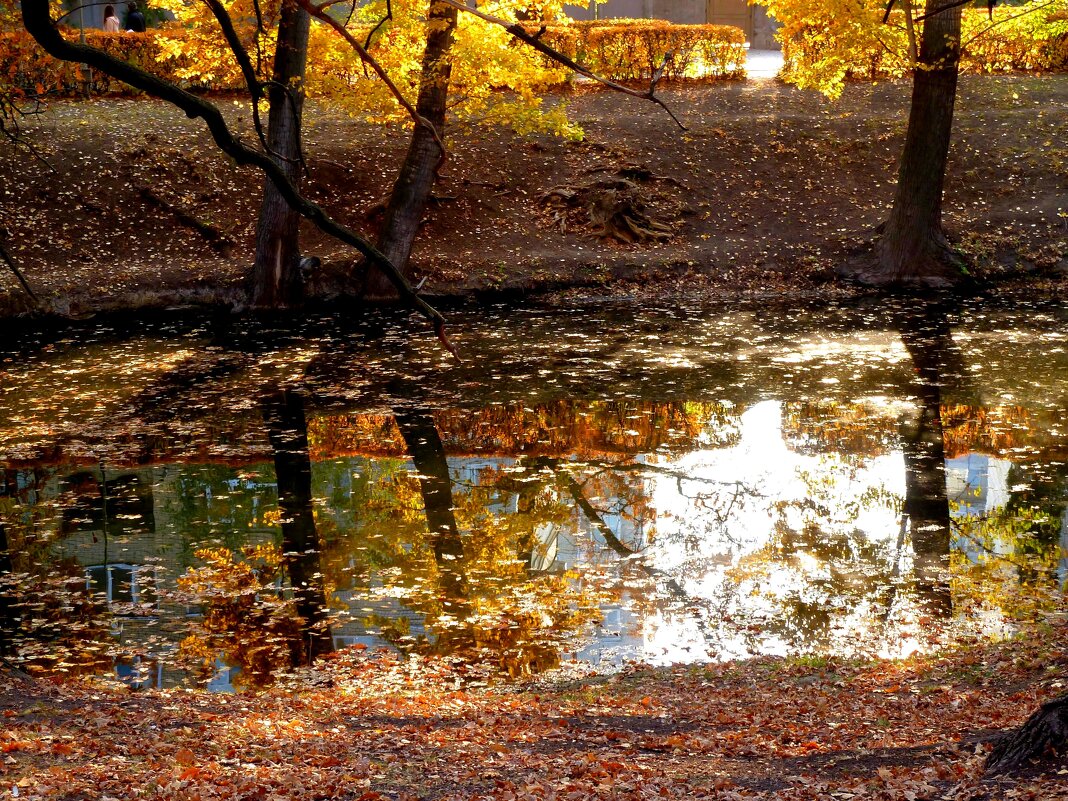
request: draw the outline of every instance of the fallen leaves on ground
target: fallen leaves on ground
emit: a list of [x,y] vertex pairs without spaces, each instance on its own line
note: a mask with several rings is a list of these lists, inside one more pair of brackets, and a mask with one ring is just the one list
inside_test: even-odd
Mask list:
[[608,799],[675,798],[894,801],[1000,799],[1068,799],[1068,765],[1052,762],[1024,778],[982,779],[982,761],[997,731],[1018,725],[1040,701],[1061,693],[1068,657],[1068,626],[1060,623],[999,644],[972,643],[939,655],[892,662],[851,662],[823,659],[776,659],[659,669],[633,665],[614,675],[559,676],[522,685],[483,686],[469,681],[462,668],[439,660],[399,659],[385,652],[344,651],[267,692],[224,696],[182,689],[137,693],[89,682],[58,684],[5,676],[0,684],[0,797],[27,799],[79,798],[251,799]]

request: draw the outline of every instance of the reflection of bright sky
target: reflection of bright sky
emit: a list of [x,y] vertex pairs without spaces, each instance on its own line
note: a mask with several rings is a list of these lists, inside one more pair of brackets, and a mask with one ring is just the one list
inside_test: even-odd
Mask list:
[[[740,440],[732,447],[692,451],[657,465],[692,477],[679,483],[673,476],[651,474],[645,482],[657,513],[656,536],[646,553],[648,564],[675,577],[692,597],[706,601],[712,615],[725,612],[755,621],[776,614],[773,598],[751,594],[721,604],[734,580],[729,574],[730,566],[765,547],[771,539],[775,504],[808,498],[812,491],[803,475],[819,480],[821,497],[836,509],[851,503],[860,504],[862,512],[853,520],[841,519],[835,529],[861,531],[868,541],[884,543],[889,550],[895,546],[899,530],[899,515],[886,504],[863,504],[861,497],[869,489],[880,487],[900,497],[904,492],[904,467],[901,452],[871,459],[853,470],[826,456],[800,453],[787,447],[782,434],[782,404],[767,400],[752,407],[740,416]],[[641,658],[658,663],[695,660],[709,649],[698,618],[708,614],[674,611],[669,603],[646,616],[641,623]],[[790,564],[772,562],[764,575],[763,592],[781,596],[789,591],[814,602],[809,579],[826,574],[826,566],[810,554],[802,553]],[[741,626],[721,627],[719,619],[708,619],[704,631],[712,637],[716,657],[743,656],[754,651],[754,643],[736,629],[744,629],[747,622],[734,619]],[[873,611],[863,604],[842,614],[841,635],[859,635]],[[760,637],[759,652],[783,653],[788,644],[777,637]],[[698,494],[712,496],[706,507],[694,501]],[[731,504],[735,482],[739,482],[742,491]],[[739,584],[742,595],[752,588],[750,581]],[[795,527],[800,521],[795,514],[787,516]]]

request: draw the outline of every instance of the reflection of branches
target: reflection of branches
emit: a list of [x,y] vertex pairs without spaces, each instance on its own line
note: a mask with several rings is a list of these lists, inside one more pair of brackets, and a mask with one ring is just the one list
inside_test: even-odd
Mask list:
[[586,465],[600,469],[595,475],[610,471],[629,472],[648,472],[688,481],[727,486],[735,485],[741,483],[736,481],[728,481],[693,475],[658,465],[641,462],[610,462],[602,460],[591,460],[586,462],[574,463],[578,466]]
[[909,519],[908,514],[902,513],[895,550],[894,564],[889,576],[889,592],[886,597],[885,607],[879,616],[881,622],[885,624],[889,619],[892,607],[898,592],[902,556],[905,538],[908,529]]
[[1031,569],[1031,568],[1012,559],[1009,555],[1000,553],[994,550],[980,539],[973,534],[966,530],[962,523],[954,519],[950,521],[953,528],[962,536],[984,551],[988,556],[996,558],[1009,564],[1015,567],[1019,570],[1026,571]]
[[625,558],[636,555],[640,551],[631,549],[623,543],[611,529],[598,511],[593,506],[585,495],[581,487],[570,471],[565,469],[560,472],[573,499],[586,517],[595,527],[605,540],[609,547]]
[[[722,527],[730,517],[736,502],[744,495],[752,495],[756,497],[764,497],[745,486],[740,480],[734,483],[735,490],[732,494],[726,509],[722,512],[710,504],[706,496],[696,496],[690,499],[700,506],[712,512],[717,521]],[[682,492],[681,481],[679,479],[679,494],[683,497],[689,497]],[[718,495],[716,501],[720,500]]]
[[[729,518],[737,502],[744,497],[761,498],[765,496],[756,489],[738,480],[728,481],[689,474],[658,465],[641,462],[608,462],[600,460],[593,460],[584,464],[599,468],[590,478],[609,472],[625,472],[650,473],[675,479],[677,491],[680,497],[690,500],[712,512],[719,524],[724,525]],[[683,488],[683,482],[692,482],[726,488],[733,487],[734,491],[725,510],[721,512],[710,503],[708,497],[700,494],[688,495]]]
[[[633,550],[623,543],[585,496],[581,487],[569,470],[563,469],[562,476],[571,496],[582,512],[602,536],[609,548],[623,558],[629,560],[640,554],[640,550]],[[666,589],[671,596],[685,608],[695,611],[694,618],[706,642],[711,646],[714,636],[704,616],[695,612],[703,606],[686,591],[679,581],[664,571],[648,564],[640,559],[633,561],[643,573]]]

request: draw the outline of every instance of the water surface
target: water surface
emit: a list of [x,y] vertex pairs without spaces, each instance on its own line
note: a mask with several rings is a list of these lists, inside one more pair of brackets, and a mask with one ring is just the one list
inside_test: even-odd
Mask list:
[[953,636],[998,635],[1057,606],[1066,576],[1066,312],[1041,304],[903,307],[867,307],[458,311],[450,317],[466,362],[456,365],[415,319],[313,317],[296,329],[246,321],[179,318],[152,326],[88,324],[73,334],[26,337],[0,358],[0,548],[2,648],[32,672],[111,675],[135,687],[204,681],[217,690],[248,686],[337,648],[354,646],[447,656],[478,674],[525,675],[576,660],[607,668],[630,659],[661,663],[743,658],[754,654],[905,655]]

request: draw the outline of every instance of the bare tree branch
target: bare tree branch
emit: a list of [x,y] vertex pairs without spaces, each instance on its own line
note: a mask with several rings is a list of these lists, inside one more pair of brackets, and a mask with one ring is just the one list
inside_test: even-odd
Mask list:
[[668,57],[654,75],[648,90],[644,92],[629,88],[594,73],[591,69],[549,46],[540,40],[541,31],[537,34],[529,34],[520,22],[515,23],[493,16],[454,0],[442,0],[440,1],[459,10],[473,15],[487,22],[502,27],[515,38],[523,42],[554,61],[581,75],[599,83],[613,90],[634,97],[651,101],[664,109],[681,130],[688,130],[685,126],[665,103],[655,95],[655,87],[663,73]]
[[65,40],[56,29],[50,15],[48,0],[23,0],[21,7],[25,28],[44,50],[59,60],[86,64],[153,96],[170,103],[184,112],[191,119],[202,118],[219,148],[239,165],[249,165],[258,168],[271,180],[289,206],[324,233],[354,248],[386,275],[397,290],[399,296],[431,321],[442,344],[458,359],[457,351],[447,336],[444,317],[417,294],[403,274],[368,240],[335,220],[318,205],[304,197],[270,156],[243,143],[230,130],[219,109],[212,103],[150,73],[96,48]]
[[[229,13],[219,0],[203,0],[215,17],[244,77],[251,98],[254,129],[263,149],[274,158],[289,163],[298,162],[306,175],[308,170],[300,140],[301,127],[299,123],[298,104],[293,94],[293,88],[274,81],[266,81],[260,80],[257,67],[252,64],[251,57],[241,41]],[[259,109],[259,102],[264,94],[264,89],[269,86],[274,86],[284,93],[287,104],[298,123],[295,127],[297,132],[297,158],[293,159],[276,152],[270,147],[263,127]],[[257,10],[257,48],[262,23]],[[257,64],[262,67],[262,57],[257,49]]]
[[1024,11],[994,22],[984,29],[973,36],[961,45],[962,52],[966,48],[973,42],[987,33],[994,28],[1009,21],[1014,20],[1032,13],[1048,6],[1053,5],[1056,0],[1050,0],[1037,6],[1031,7]]
[[24,148],[39,162],[51,172],[56,173],[56,169],[41,153],[34,143],[22,135],[20,120],[26,117],[43,115],[44,105],[39,96],[35,95],[24,99],[32,106],[28,108],[21,105],[23,98],[16,98],[4,91],[0,91],[0,138],[6,139],[16,148]]
[[25,291],[36,304],[40,307],[40,302],[23,275],[4,247],[0,242],[0,258],[9,268]]
[[386,0],[386,13],[382,18],[368,33],[364,43],[364,48],[369,50],[372,38],[377,31],[388,21],[392,20],[392,13],[391,0]]
[[[379,63],[341,22],[331,16],[310,0],[295,0],[297,4],[313,17],[331,27],[353,48],[364,63],[371,67],[415,123],[424,127],[431,133],[442,155],[442,161],[444,161],[446,150],[439,133],[433,124],[419,113],[416,109],[404,96],[385,70]],[[438,168],[442,165],[439,161]]]

